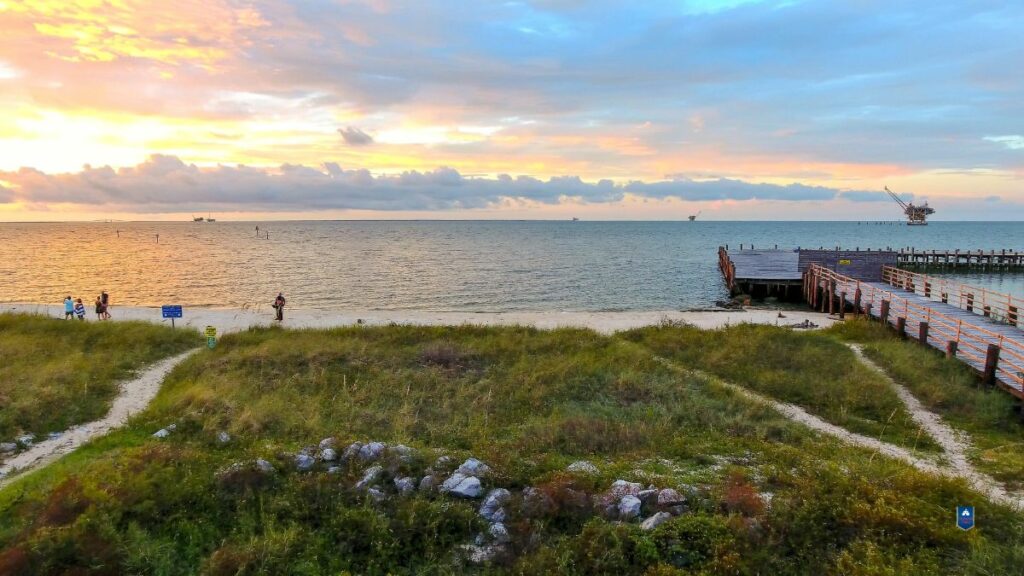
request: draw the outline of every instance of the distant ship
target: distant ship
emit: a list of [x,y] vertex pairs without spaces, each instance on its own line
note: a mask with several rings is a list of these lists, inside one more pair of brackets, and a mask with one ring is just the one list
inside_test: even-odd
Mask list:
[[571,221],[575,222],[579,221],[579,218],[577,217],[572,217]]
[[701,214],[700,210],[697,214],[691,215],[688,216],[688,220],[692,222],[696,220],[699,215]]
[[195,217],[193,214],[193,222],[201,222],[205,221],[204,217]]
[[216,219],[212,218],[208,213],[208,215],[206,219],[207,222],[216,222]]

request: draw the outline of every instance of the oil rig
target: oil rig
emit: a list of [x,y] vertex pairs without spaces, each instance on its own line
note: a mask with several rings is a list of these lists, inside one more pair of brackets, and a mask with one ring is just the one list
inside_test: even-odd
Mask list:
[[912,203],[907,203],[885,186],[885,190],[901,207],[907,217],[907,224],[913,226],[920,226],[927,225],[927,216],[932,214],[936,211],[927,205],[927,200],[923,205],[917,206]]

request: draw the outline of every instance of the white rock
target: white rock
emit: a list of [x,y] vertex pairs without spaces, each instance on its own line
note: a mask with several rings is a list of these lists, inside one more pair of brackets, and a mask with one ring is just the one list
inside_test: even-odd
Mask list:
[[360,442],[353,442],[343,451],[342,457],[344,460],[348,460],[357,456],[364,445]]
[[680,494],[677,490],[670,488],[666,488],[659,491],[658,495],[657,504],[661,506],[670,506],[687,502],[686,498]]
[[409,447],[401,444],[391,447],[391,451],[401,456],[410,456],[415,454],[415,450]]
[[596,474],[600,472],[597,467],[589,461],[582,460],[574,462],[565,469],[570,472],[573,472],[589,474]]
[[332,475],[339,474],[341,470],[342,469],[338,466],[331,466],[327,468],[327,473]]
[[468,476],[484,476],[490,472],[490,467],[476,458],[469,458],[458,468],[457,472],[461,473]]
[[318,448],[322,451],[329,448],[334,448],[336,441],[334,437],[329,437],[321,440],[318,445]]
[[51,432],[47,434],[47,439],[51,440],[59,438],[63,435],[63,432],[56,431],[58,432]]
[[643,530],[652,530],[662,523],[671,518],[672,518],[672,515],[666,512],[658,512],[643,521],[639,527]]
[[154,437],[157,438],[165,438],[169,436],[170,432],[165,428],[161,429],[151,435]]
[[376,502],[380,502],[385,501],[386,497],[385,493],[377,488],[374,487],[367,490],[367,494]]
[[24,446],[31,446],[36,438],[35,434],[30,433],[16,437],[16,442]]
[[224,431],[220,431],[217,435],[217,441],[221,444],[225,444],[231,441],[231,437],[228,433]]
[[320,451],[320,459],[325,462],[332,462],[337,460],[337,452],[332,448],[328,447],[324,448]]
[[435,477],[431,475],[425,475],[421,480],[419,484],[419,491],[430,491],[434,490],[437,486],[437,481]]
[[308,471],[314,467],[315,463],[315,459],[307,454],[303,454],[299,453],[301,454],[296,455],[294,460],[297,470],[302,471]]
[[620,497],[626,495],[636,496],[642,489],[642,485],[638,483],[630,482],[621,479],[614,481],[610,489],[610,493],[616,497]]
[[165,427],[170,431],[175,431],[177,427],[175,422]]
[[400,478],[395,478],[394,481],[395,486],[398,491],[404,494],[410,493],[416,489],[416,484],[414,479],[410,477],[402,477]]
[[362,461],[369,461],[376,460],[382,456],[386,448],[385,444],[378,442],[371,442],[363,446],[359,451],[359,456]]
[[271,463],[263,459],[257,459],[255,463],[258,470],[265,473],[273,473],[275,470]]
[[479,479],[473,476],[468,476],[457,472],[447,479],[441,486],[441,491],[458,497],[471,498],[476,498],[480,496],[482,492],[482,487]]
[[511,538],[506,526],[500,522],[496,522],[489,527],[489,534],[495,543],[503,544],[509,542]]
[[356,489],[363,489],[368,487],[377,480],[379,476],[383,473],[383,467],[376,465],[365,470],[363,477],[355,486]]
[[626,520],[635,518],[639,516],[642,503],[641,503],[640,499],[632,495],[625,495],[619,500],[618,509],[619,517]]
[[504,505],[508,503],[511,498],[511,494],[507,489],[501,488],[497,488],[490,491],[479,509],[479,514],[484,518],[492,522],[502,522],[505,518],[505,514]]
[[472,544],[462,545],[462,550],[466,553],[466,557],[469,562],[476,564],[480,564],[489,562],[495,559],[502,550],[502,547],[495,545],[480,546]]

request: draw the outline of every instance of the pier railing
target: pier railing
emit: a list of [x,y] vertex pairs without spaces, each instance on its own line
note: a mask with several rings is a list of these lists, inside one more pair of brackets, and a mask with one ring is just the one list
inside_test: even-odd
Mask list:
[[1019,311],[1024,305],[1024,299],[1003,293],[946,279],[886,266],[883,270],[883,281],[892,286],[952,305],[973,313],[1015,326],[1019,325]]
[[[852,304],[854,312],[877,318],[884,323],[892,325],[903,335],[945,351],[947,356],[958,358],[982,372],[983,379],[992,384],[998,384],[1019,398],[1024,399],[1024,344],[988,329],[980,322],[971,322],[909,300],[902,291],[883,289],[869,282],[862,282],[814,263],[807,270],[804,277],[804,288],[809,304],[824,311],[843,313],[848,303]],[[907,329],[916,326],[918,334],[907,334]]]

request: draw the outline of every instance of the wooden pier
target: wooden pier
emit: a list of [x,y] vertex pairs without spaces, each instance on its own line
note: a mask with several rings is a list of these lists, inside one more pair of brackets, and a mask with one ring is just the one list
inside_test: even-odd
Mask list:
[[889,267],[883,270],[883,281],[866,281],[843,274],[816,263],[804,271],[803,294],[812,307],[842,317],[849,311],[876,319],[895,328],[900,335],[944,351],[948,357],[955,357],[981,373],[983,382],[1000,387],[1024,401],[1024,332],[1016,326],[1019,301],[1011,296],[989,292],[982,293],[976,288],[957,286],[950,282]]
[[1024,253],[1011,250],[952,250],[941,250],[921,251],[911,248],[906,248],[898,251],[897,255],[898,263],[902,268],[921,269],[961,269],[984,271],[999,271],[1020,270],[1024,269]]

